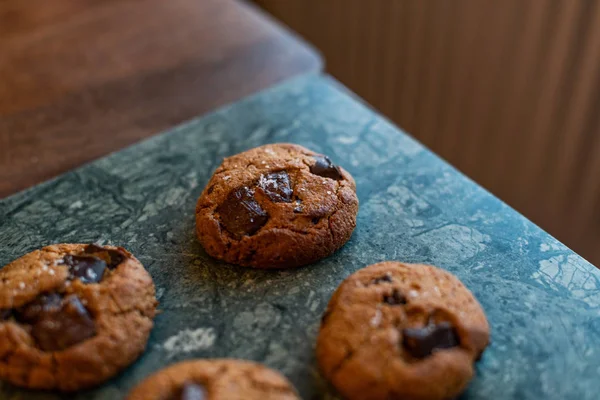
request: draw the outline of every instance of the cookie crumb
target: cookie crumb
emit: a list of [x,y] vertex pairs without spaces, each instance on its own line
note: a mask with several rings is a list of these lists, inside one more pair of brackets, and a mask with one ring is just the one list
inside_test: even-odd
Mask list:
[[83,207],[83,202],[81,200],[77,200],[69,206],[69,208],[74,209],[79,209]]

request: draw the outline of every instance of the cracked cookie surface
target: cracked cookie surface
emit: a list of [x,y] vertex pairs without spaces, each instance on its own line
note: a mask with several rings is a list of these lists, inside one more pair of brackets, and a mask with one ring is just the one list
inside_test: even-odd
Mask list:
[[152,326],[157,304],[153,281],[140,262],[126,250],[120,247],[77,244],[59,244],[45,247],[22,256],[0,269],[0,378],[16,385],[33,389],[72,391],[96,385],[108,379],[133,362],[144,350]]
[[257,363],[247,361],[230,359],[207,359],[186,361],[176,364],[159,371],[142,382],[128,395],[127,400],[277,400],[299,400],[297,393],[287,379],[277,372]]
[[207,252],[212,256],[230,263],[259,268],[287,268],[308,264],[328,256],[341,247],[348,241],[355,227],[358,204],[354,180],[348,172],[336,165],[326,156],[315,153],[301,146],[292,144],[272,144],[255,148],[225,159],[215,172],[198,200],[196,208],[196,229],[199,240]]
[[394,262],[382,262],[359,270],[344,280],[333,295],[323,316],[317,343],[317,357],[322,373],[346,399],[391,400],[395,399],[438,400],[453,398],[463,392],[474,373],[473,365],[489,343],[489,326],[482,308],[469,290],[452,274],[432,266]]

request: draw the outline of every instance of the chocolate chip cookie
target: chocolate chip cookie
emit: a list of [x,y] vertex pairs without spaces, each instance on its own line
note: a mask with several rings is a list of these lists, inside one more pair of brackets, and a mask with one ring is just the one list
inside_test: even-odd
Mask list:
[[299,400],[294,388],[281,374],[254,362],[230,359],[207,359],[182,362],[161,370],[143,381],[128,396],[128,400],[229,400]]
[[42,248],[25,255],[0,269],[0,378],[16,385],[34,389],[72,391],[99,384],[117,373],[131,363],[143,352],[152,326],[157,304],[153,281],[140,262],[124,249],[119,247],[77,244],[60,244]]
[[272,144],[255,148],[225,159],[215,172],[197,202],[196,213],[197,237],[209,255],[230,263],[259,268],[287,268],[308,264],[328,256],[348,241],[355,227],[358,208],[355,183],[350,174],[332,162],[327,156],[315,153],[301,146],[292,144]]
[[489,343],[489,326],[482,308],[469,290],[453,275],[436,267],[395,262],[383,262],[365,268],[351,275],[341,284],[332,297],[323,318],[317,344],[317,358],[323,374],[346,399],[393,399],[440,400],[454,398],[465,389],[473,375],[473,365]]

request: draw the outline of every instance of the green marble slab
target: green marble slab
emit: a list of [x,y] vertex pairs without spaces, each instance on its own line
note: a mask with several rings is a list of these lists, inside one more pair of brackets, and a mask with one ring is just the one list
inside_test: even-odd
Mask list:
[[[304,399],[332,398],[319,376],[313,353],[320,317],[335,287],[348,275],[366,265],[387,259],[436,264],[458,275],[483,304],[492,327],[492,343],[477,368],[477,374],[463,399],[598,399],[600,391],[600,273],[593,266],[461,174],[357,100],[331,78],[313,75],[295,79],[88,165],[0,202],[0,266],[40,246],[58,242],[100,242],[124,246],[138,256],[155,280],[163,312],[158,317],[146,352],[136,363],[104,386],[69,397],[78,399],[120,399],[142,378],[166,365],[193,357],[237,357],[260,361],[284,373],[296,385]],[[194,204],[211,174],[224,157],[269,142],[295,142],[324,153],[349,170],[356,178],[361,205],[356,232],[346,246],[333,256],[314,265],[291,271],[253,271],[210,260],[194,237]],[[55,399],[68,397],[55,394],[27,392],[5,384],[0,387],[0,399]]]

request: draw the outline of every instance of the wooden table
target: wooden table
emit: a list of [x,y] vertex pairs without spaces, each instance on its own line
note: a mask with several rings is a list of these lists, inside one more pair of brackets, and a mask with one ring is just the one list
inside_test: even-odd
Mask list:
[[294,75],[319,70],[323,64],[315,51],[248,4],[230,0],[52,0],[0,0],[0,198],[25,188],[161,131],[168,127],[259,90]]

